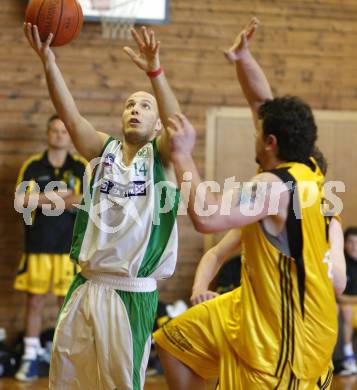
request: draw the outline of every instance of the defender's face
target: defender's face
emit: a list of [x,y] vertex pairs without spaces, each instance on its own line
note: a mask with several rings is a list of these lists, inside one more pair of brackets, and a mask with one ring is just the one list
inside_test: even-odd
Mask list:
[[47,137],[48,145],[52,148],[60,150],[62,149],[66,149],[69,147],[70,143],[70,137],[68,132],[63,122],[59,119],[55,119],[49,124],[47,132]]
[[346,240],[345,245],[345,250],[348,255],[354,259],[357,260],[357,235],[349,235]]
[[160,127],[159,125],[158,110],[156,100],[151,94],[144,92],[137,92],[130,96],[126,102],[123,114],[122,116],[124,137],[131,143],[138,143],[147,142],[154,138]]

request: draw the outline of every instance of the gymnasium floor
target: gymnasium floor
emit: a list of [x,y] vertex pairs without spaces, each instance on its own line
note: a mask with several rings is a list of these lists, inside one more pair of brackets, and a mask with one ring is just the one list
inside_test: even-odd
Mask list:
[[[4,379],[0,381],[0,390],[18,390],[22,389],[31,390],[44,390],[48,389],[47,379],[42,379],[33,383],[29,384],[27,383],[23,384],[16,381],[12,379]],[[357,390],[357,376],[352,377],[335,377],[331,390]],[[145,390],[166,390],[168,389],[162,376],[158,376],[156,377],[151,377],[146,380]],[[214,383],[209,390],[214,389]]]

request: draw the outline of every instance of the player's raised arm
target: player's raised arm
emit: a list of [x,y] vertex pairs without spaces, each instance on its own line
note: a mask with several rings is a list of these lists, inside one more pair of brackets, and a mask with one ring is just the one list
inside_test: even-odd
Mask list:
[[77,150],[88,160],[100,155],[103,146],[109,136],[107,134],[96,131],[94,127],[81,115],[66,84],[61,72],[56,62],[55,56],[50,47],[51,42],[53,38],[52,32],[45,42],[41,42],[39,35],[37,26],[34,26],[29,23],[24,23],[24,29],[25,35],[29,43],[40,58],[44,67],[48,88],[51,99],[60,118],[64,123],[68,131]]
[[[347,297],[348,302],[348,296],[342,295],[346,287],[347,280],[346,271],[346,262],[344,252],[344,236],[342,227],[340,221],[335,218],[332,218],[329,227],[329,234],[331,246],[330,253],[331,258],[332,262],[333,282],[335,293],[341,303],[344,303],[344,298]],[[357,302],[357,298],[355,303]]]
[[212,281],[226,261],[235,254],[241,243],[240,236],[241,238],[240,230],[236,229],[232,229],[214,246],[207,251],[202,257],[196,270],[191,298],[190,299],[192,304],[197,304],[215,297],[219,295],[219,294],[213,291],[209,290],[209,286]]
[[[239,203],[231,207],[229,213],[220,213],[223,200],[222,196],[210,191],[209,187],[202,181],[192,156],[196,132],[192,125],[184,115],[176,114],[174,118],[170,118],[170,125],[168,129],[172,151],[172,157],[179,189],[188,173],[191,177],[189,199],[183,199],[188,205],[188,212],[196,230],[205,233],[212,233],[245,226],[263,219],[273,214],[276,219],[276,225],[283,226],[286,219],[286,211],[289,200],[289,194],[288,189],[276,175],[265,171],[254,177],[241,188]],[[278,210],[276,206],[271,214],[270,204],[278,206]],[[210,209],[209,214],[201,212]]]
[[169,162],[170,158],[170,148],[166,129],[167,129],[169,122],[169,117],[173,115],[176,112],[180,112],[180,106],[167,80],[164,72],[161,67],[159,55],[160,43],[156,38],[153,31],[148,31],[146,27],[142,27],[140,34],[134,29],[132,29],[132,35],[137,45],[138,53],[128,47],[124,47],[124,50],[135,64],[141,69],[146,72],[150,79],[155,96],[157,100],[160,117],[164,128],[157,140],[158,148],[162,158],[165,163]]
[[262,103],[268,99],[272,99],[273,95],[268,81],[262,69],[252,55],[249,48],[249,44],[253,37],[259,25],[259,22],[257,18],[252,18],[246,27],[239,33],[231,47],[225,51],[225,56],[231,63],[235,63],[237,76],[244,94],[252,110],[255,117],[256,117],[257,110]]

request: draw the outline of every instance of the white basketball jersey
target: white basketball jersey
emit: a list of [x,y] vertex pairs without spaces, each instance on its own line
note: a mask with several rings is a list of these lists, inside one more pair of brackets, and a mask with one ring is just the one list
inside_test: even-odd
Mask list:
[[179,193],[175,186],[165,180],[164,168],[157,149],[155,141],[148,143],[139,150],[129,166],[125,166],[123,162],[122,144],[118,140],[110,138],[107,143],[97,166],[90,185],[85,195],[75,223],[71,254],[71,258],[77,261],[83,270],[109,274],[116,276],[166,278],[173,274],[177,256],[177,233],[176,216],[179,198]]

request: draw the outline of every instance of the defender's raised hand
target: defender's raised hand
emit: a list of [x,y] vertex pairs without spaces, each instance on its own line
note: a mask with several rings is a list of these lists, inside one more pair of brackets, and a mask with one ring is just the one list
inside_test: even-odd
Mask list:
[[131,33],[137,45],[138,52],[137,54],[134,50],[127,46],[122,49],[126,52],[131,59],[138,67],[147,72],[155,71],[160,68],[159,50],[160,46],[160,42],[156,41],[155,34],[152,30],[148,30],[144,25],[141,29],[141,35],[133,28],[131,29]]
[[253,36],[258,27],[260,22],[257,18],[253,17],[248,24],[238,35],[235,40],[233,44],[228,50],[224,51],[226,58],[232,63],[240,59],[243,54],[248,50],[249,46],[249,42]]
[[196,131],[193,126],[186,117],[182,114],[176,113],[173,118],[169,118],[169,125],[167,129],[170,138],[172,159],[175,160],[176,157],[191,156],[195,143],[196,135]]
[[45,42],[41,42],[37,26],[30,23],[24,23],[24,32],[27,39],[30,45],[38,55],[43,63],[45,63],[48,61],[55,60],[55,56],[53,52],[50,47],[50,45],[53,39],[53,33],[50,33]]

